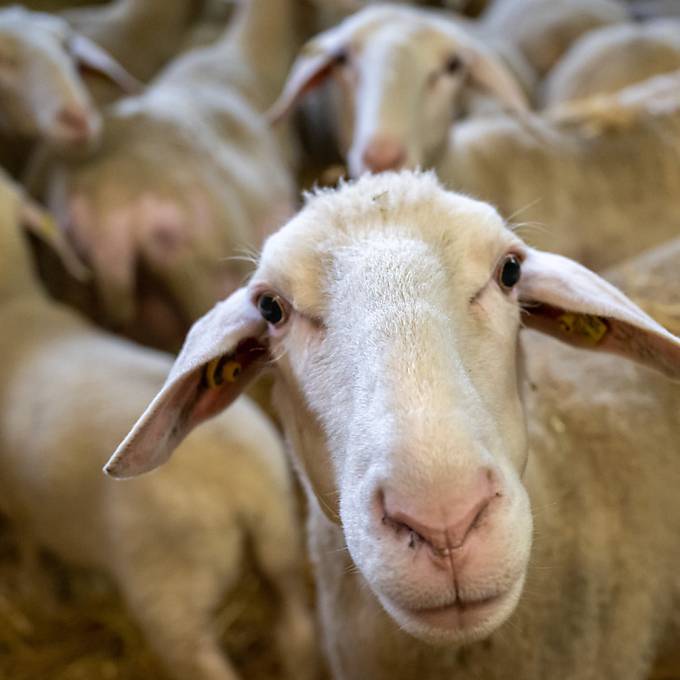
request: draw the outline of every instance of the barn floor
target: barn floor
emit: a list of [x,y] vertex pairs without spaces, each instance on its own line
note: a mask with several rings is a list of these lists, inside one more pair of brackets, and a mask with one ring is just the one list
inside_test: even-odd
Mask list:
[[[41,555],[36,566],[22,566],[17,538],[10,524],[0,515],[0,680],[149,680],[168,680],[159,663],[147,647],[141,633],[132,623],[110,581],[89,571],[69,569],[50,555]],[[247,680],[272,680],[281,676],[273,646],[271,627],[276,611],[266,584],[250,569],[232,594],[228,594],[218,610],[217,623],[224,649]]]

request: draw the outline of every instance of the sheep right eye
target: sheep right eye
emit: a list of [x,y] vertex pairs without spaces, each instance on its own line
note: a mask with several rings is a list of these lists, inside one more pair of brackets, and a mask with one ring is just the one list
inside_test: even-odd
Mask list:
[[280,326],[286,319],[286,313],[284,305],[280,297],[276,295],[268,293],[264,293],[259,297],[257,305],[260,313],[264,320],[268,323],[274,326]]
[[448,74],[457,74],[463,67],[463,61],[459,56],[454,54],[449,57],[446,62],[444,70]]
[[334,66],[342,67],[348,64],[349,58],[348,54],[346,50],[341,50],[335,57],[334,62]]

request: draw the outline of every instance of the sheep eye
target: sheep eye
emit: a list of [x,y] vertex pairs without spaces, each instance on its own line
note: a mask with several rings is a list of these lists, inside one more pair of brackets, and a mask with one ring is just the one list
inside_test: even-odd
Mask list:
[[459,56],[455,55],[451,55],[448,59],[445,65],[445,72],[449,74],[454,74],[460,71],[463,66],[463,62]]
[[349,58],[346,50],[341,50],[335,57],[334,61],[334,65],[339,67],[345,66],[348,62]]
[[520,279],[521,273],[521,267],[519,259],[514,254],[509,254],[504,259],[500,268],[498,277],[501,287],[507,290],[512,289],[517,284]]
[[258,308],[263,319],[274,326],[280,325],[285,319],[285,310],[280,298],[275,295],[264,293],[266,294],[261,295],[258,301]]

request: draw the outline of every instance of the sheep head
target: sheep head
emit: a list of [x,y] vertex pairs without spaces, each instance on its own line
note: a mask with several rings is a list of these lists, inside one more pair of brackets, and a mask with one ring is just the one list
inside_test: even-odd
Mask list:
[[462,88],[469,83],[486,89],[513,110],[525,110],[527,106],[523,92],[513,76],[491,52],[461,24],[436,12],[390,5],[380,5],[362,10],[335,27],[317,36],[304,47],[294,65],[282,94],[271,110],[270,116],[274,121],[287,114],[301,97],[329,79],[335,82],[333,106],[337,117],[339,142],[351,175],[355,177],[366,171],[376,172],[393,169],[431,166],[446,146],[447,134],[460,102]]
[[523,322],[580,346],[620,353],[676,376],[680,375],[680,341],[655,323],[616,289],[574,262],[528,248],[503,222],[492,206],[441,189],[433,175],[404,172],[367,176],[336,191],[318,192],[295,218],[267,241],[258,267],[248,286],[215,308],[194,327],[166,385],[108,464],[107,471],[117,477],[131,476],[159,465],[192,426],[226,406],[258,370],[269,364],[277,371],[277,398],[287,434],[309,489],[329,518],[341,526],[351,556],[376,598],[403,629],[426,641],[456,645],[488,635],[510,616],[521,594],[531,548],[532,523],[529,499],[522,482],[528,454],[521,390],[520,331]]
[[60,149],[87,148],[96,142],[101,128],[101,119],[81,79],[79,68],[97,72],[129,92],[140,89],[140,84],[103,50],[86,38],[75,33],[62,18],[18,7],[12,7],[0,11],[0,98],[2,114],[0,124],[7,130],[43,140]]

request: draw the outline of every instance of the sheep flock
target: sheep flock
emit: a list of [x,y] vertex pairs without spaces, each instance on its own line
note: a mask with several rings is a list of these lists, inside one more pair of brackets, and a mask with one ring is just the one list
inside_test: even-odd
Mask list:
[[680,680],[680,1],[662,0],[28,0],[0,4],[0,680]]

